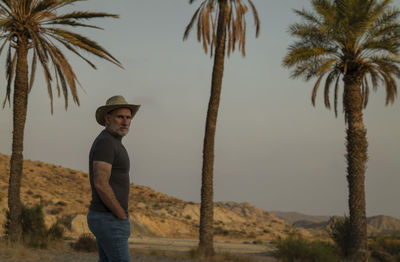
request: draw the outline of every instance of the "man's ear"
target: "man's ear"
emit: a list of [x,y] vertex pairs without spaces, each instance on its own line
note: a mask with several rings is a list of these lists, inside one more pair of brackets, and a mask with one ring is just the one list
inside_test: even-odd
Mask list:
[[107,115],[106,113],[104,117],[105,119],[105,124],[108,125],[110,124],[110,120],[111,116],[108,112]]

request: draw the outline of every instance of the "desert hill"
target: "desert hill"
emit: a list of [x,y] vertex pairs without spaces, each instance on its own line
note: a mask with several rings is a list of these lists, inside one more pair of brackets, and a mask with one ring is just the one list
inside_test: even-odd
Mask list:
[[316,216],[308,215],[296,212],[289,212],[275,211],[271,211],[271,213],[272,213],[278,217],[292,224],[299,221],[307,221],[315,223],[325,222],[329,220],[329,216]]
[[[272,211],[273,214],[282,219],[288,222],[293,226],[298,228],[302,228],[310,230],[323,230],[328,224],[329,216],[315,216],[307,215],[295,212],[286,212]],[[368,217],[367,220],[368,232],[371,234],[376,234],[387,233],[400,232],[400,220],[389,216],[380,215],[376,216]]]
[[375,216],[367,218],[367,221],[368,225],[372,227],[373,233],[385,233],[400,232],[400,220],[389,216],[378,215],[380,216]]
[[[46,224],[50,225],[60,219],[71,234],[79,234],[87,231],[86,216],[90,200],[90,187],[87,173],[37,161],[24,160],[24,164],[21,191],[21,201],[27,205],[42,204],[44,208]],[[199,224],[199,204],[185,201],[155,191],[148,187],[131,184],[131,189],[129,213],[134,236],[138,237],[142,236],[191,238],[197,236]],[[273,214],[262,210],[248,203],[221,202],[216,204],[214,212],[215,216],[214,223],[216,238],[230,238],[260,240],[265,240],[285,235],[293,229],[289,223],[277,217]],[[0,224],[4,223],[5,218],[4,214],[7,207],[7,197],[10,157],[0,153],[0,207],[2,211],[0,218]],[[299,229],[302,234],[309,235],[307,230]],[[0,234],[4,228],[0,227]]]

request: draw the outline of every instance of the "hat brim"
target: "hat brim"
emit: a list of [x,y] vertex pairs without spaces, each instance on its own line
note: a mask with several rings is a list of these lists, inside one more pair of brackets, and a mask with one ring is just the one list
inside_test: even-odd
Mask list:
[[104,118],[107,113],[116,109],[123,108],[129,108],[131,111],[131,118],[133,118],[140,106],[141,105],[125,104],[118,104],[116,105],[107,105],[99,107],[96,111],[96,120],[100,125],[105,126],[105,118]]

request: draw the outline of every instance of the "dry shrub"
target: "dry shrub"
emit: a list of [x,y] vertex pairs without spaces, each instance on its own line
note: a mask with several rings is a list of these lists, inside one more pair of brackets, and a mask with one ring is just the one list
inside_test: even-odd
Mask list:
[[386,236],[384,235],[374,236],[369,244],[369,248],[371,251],[371,256],[379,261],[385,262],[388,261],[400,261],[400,236],[398,235]]
[[81,235],[80,236],[76,242],[72,244],[72,248],[76,251],[83,252],[95,252],[97,251],[97,247],[96,240],[91,234],[86,233]]
[[273,252],[273,256],[283,262],[290,262],[294,261],[299,262],[340,262],[341,259],[338,248],[334,245],[330,243],[319,241],[311,241],[304,238],[300,235],[295,233],[290,233],[286,239],[278,238],[272,243],[275,247],[275,250]]
[[343,257],[347,258],[350,252],[351,240],[350,232],[351,230],[350,220],[349,217],[345,216],[343,217],[331,217],[328,223],[327,232],[330,237],[335,243],[339,248]]

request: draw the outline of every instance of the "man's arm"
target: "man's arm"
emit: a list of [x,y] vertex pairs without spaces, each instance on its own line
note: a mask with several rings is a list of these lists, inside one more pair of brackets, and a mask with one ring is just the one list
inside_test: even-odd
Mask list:
[[99,196],[103,202],[112,212],[115,216],[121,219],[126,219],[127,217],[125,212],[118,201],[109,183],[109,181],[111,174],[112,165],[106,162],[100,161],[93,161],[93,180],[94,186]]

